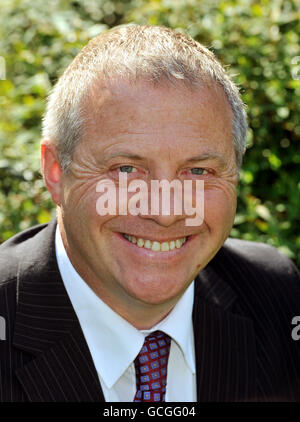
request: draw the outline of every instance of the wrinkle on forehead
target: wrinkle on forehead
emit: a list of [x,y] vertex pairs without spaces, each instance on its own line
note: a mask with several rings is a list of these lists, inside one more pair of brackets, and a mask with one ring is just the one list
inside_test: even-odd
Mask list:
[[[208,101],[219,100],[215,102],[217,106],[215,111],[226,111],[229,120],[232,121],[232,112],[231,107],[222,88],[216,82],[212,83],[206,83],[200,87],[193,87],[189,88],[183,81],[177,81],[173,84],[154,84],[145,80],[133,81],[124,79],[118,80],[110,80],[98,79],[90,88],[86,96],[83,104],[84,113],[87,118],[91,115],[98,118],[104,117],[110,114],[110,108],[115,106],[117,97],[118,103],[125,103],[134,105],[135,107],[141,102],[137,94],[142,92],[147,93],[146,102],[151,102],[151,106],[155,105],[155,100],[159,98],[157,102],[157,107],[168,107],[170,100],[177,101],[179,97],[192,106],[195,100],[205,107]],[[145,99],[144,97],[141,104],[145,106]],[[158,95],[162,93],[166,95]]]
[[[100,81],[90,92],[89,99],[85,105],[85,113],[87,117],[87,122],[84,143],[92,139],[94,143],[93,151],[101,145],[102,153],[107,154],[111,148],[115,153],[124,146],[140,143],[141,147],[146,143],[151,143],[154,152],[159,154],[159,149],[164,146],[169,148],[168,158],[171,160],[173,150],[184,147],[184,152],[194,155],[206,154],[209,145],[213,151],[217,146],[219,154],[233,149],[232,128],[232,115],[231,108],[222,89],[216,85],[188,90],[183,83],[178,82],[176,87],[167,85],[155,86],[145,81],[137,83],[129,83],[125,81],[112,82]],[[205,149],[199,147],[202,143]],[[136,152],[131,150],[132,155]],[[196,151],[195,146],[199,146]]]

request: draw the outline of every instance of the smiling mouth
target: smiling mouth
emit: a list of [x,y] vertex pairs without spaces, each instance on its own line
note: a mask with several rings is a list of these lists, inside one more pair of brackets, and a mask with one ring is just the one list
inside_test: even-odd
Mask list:
[[168,241],[160,242],[155,240],[151,240],[138,237],[138,238],[134,236],[123,233],[122,235],[125,239],[134,244],[140,248],[143,248],[151,250],[155,252],[166,252],[171,251],[175,249],[180,249],[185,243],[188,239],[189,237],[190,236],[181,238]]

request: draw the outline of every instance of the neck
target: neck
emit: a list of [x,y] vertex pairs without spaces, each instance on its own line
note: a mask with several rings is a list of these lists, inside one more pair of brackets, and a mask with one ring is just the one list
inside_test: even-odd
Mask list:
[[82,273],[79,268],[77,268],[73,265],[82,278],[100,299],[114,311],[133,326],[139,330],[145,330],[150,329],[165,318],[171,311],[181,296],[175,297],[165,302],[159,303],[151,303],[145,302],[130,295],[124,289],[116,288],[114,282],[110,283],[108,288],[93,277],[86,273]]
[[161,304],[150,304],[142,302],[132,297],[126,298],[126,301],[123,300],[116,303],[114,298],[114,300],[110,300],[110,297],[103,292],[95,291],[98,297],[102,300],[114,311],[127,321],[133,326],[139,330],[147,330],[152,328],[166,317],[171,311],[175,305],[178,299]]

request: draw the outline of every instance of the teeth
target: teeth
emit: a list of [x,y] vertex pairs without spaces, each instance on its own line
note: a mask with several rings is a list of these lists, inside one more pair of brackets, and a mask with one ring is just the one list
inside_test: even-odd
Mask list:
[[139,247],[143,247],[144,245],[144,240],[142,238],[138,238],[137,242],[137,246]]
[[152,251],[160,251],[160,243],[156,241],[154,241],[152,245]]
[[144,248],[150,249],[151,247],[151,241],[150,240],[146,240],[144,244]]
[[161,245],[161,251],[169,251],[169,243],[167,242],[163,242]]
[[182,244],[181,239],[176,239],[176,240],[175,244],[176,248],[180,248]]
[[125,234],[123,236],[129,241],[134,244],[138,244],[136,245],[141,248],[143,247],[151,250],[157,252],[161,251],[164,252],[171,250],[174,250],[175,248],[179,248],[185,243],[187,238],[185,237],[180,239],[172,240],[168,242],[163,242],[161,243],[157,241],[153,241],[146,239],[141,238],[137,238],[133,236]]

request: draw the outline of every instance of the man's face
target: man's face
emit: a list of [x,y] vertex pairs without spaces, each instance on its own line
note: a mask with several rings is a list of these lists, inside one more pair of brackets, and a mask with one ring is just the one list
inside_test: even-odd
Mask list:
[[[101,82],[91,92],[85,111],[88,121],[84,137],[75,151],[70,173],[63,175],[61,182],[62,191],[60,208],[64,242],[74,267],[99,296],[114,309],[157,305],[165,303],[175,303],[198,273],[212,258],[223,244],[230,232],[235,216],[237,171],[232,140],[232,120],[230,108],[220,88],[196,88],[192,91],[179,82],[174,86],[153,86],[146,82],[129,83],[124,82],[105,84]],[[195,227],[185,225],[186,215],[111,215],[101,216],[97,213],[96,204],[100,194],[95,189],[100,180],[109,179],[114,182],[118,192],[118,178],[120,172],[127,172],[128,180],[141,179],[150,184],[151,180],[204,180],[204,223]],[[154,251],[145,247],[140,247],[125,238],[124,234],[151,241],[148,246],[155,242],[169,242],[186,237],[186,241],[181,247],[166,251]]]

